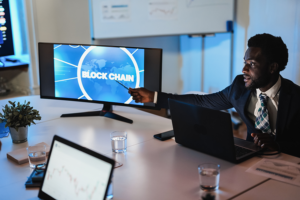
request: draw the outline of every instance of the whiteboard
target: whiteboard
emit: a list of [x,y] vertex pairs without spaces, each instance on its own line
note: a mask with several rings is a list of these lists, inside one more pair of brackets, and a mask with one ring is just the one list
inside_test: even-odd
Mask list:
[[234,15],[234,0],[91,0],[93,27],[93,38],[98,39],[120,38],[129,37],[154,36],[172,35],[193,34],[208,33],[227,32],[226,21],[230,20],[233,21]]

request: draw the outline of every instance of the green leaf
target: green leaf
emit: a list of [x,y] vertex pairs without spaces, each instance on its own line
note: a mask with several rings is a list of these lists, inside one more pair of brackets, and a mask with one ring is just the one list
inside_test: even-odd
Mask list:
[[30,106],[30,102],[26,102],[26,99],[24,104],[23,104],[17,101],[17,106],[15,106],[16,103],[10,101],[9,104],[13,106],[11,106],[7,105],[3,106],[3,115],[1,112],[0,118],[1,122],[6,122],[7,120],[6,126],[9,127],[13,127],[13,128],[26,126],[26,125],[30,126],[32,124],[37,124],[33,121],[36,120],[41,120],[41,116],[39,115],[39,111]]

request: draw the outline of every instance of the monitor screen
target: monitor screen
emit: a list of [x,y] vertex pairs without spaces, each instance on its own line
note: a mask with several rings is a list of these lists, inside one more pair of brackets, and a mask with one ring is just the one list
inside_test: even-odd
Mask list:
[[14,50],[12,33],[11,22],[10,14],[9,1],[7,0],[0,0],[0,56],[3,56],[14,55]]
[[154,103],[136,103],[128,92],[128,88],[137,88],[144,87],[151,90],[157,91],[161,91],[161,73],[162,51],[161,49],[140,48],[90,45],[70,44],[39,43],[39,56],[40,78],[40,93],[42,98],[47,98],[104,103],[145,107],[155,107]]
[[47,168],[41,190],[48,195],[55,199],[70,199],[74,200],[79,199],[104,199],[107,186],[108,186],[110,174],[113,166],[107,162],[63,143],[59,141],[55,140],[52,147],[51,154],[47,164]]

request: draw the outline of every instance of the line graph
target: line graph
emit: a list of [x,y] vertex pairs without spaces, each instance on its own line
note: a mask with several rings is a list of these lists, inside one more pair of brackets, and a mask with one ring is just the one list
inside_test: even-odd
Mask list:
[[150,0],[148,6],[148,13],[149,19],[154,20],[165,20],[176,19],[178,10],[177,1],[173,0]]
[[186,4],[188,8],[197,7],[205,6],[220,5],[226,5],[229,3],[223,0],[186,0]]
[[176,8],[177,7],[174,7],[170,9],[166,9],[156,8],[150,11],[149,14],[152,15],[158,14],[158,13],[166,15],[171,15],[175,12]]
[[[68,186],[73,187],[73,191],[76,195],[78,198],[81,193],[85,194],[87,198],[85,199],[92,200],[95,192],[98,188],[100,181],[97,181],[95,185],[92,187],[90,187],[88,183],[85,187],[80,185],[80,180],[77,179],[76,176],[72,175],[72,174],[69,170],[64,167],[66,166],[62,166],[61,169],[55,168],[54,168],[51,170],[49,170],[46,176],[47,181],[48,181],[54,178],[58,179],[59,177],[60,181],[65,181],[64,179],[67,177],[68,179],[70,185]],[[65,175],[66,176],[66,177],[65,177],[61,177]]]

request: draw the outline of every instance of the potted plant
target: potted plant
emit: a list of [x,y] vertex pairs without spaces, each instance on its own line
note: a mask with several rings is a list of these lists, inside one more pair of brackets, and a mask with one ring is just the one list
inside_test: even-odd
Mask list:
[[20,102],[17,103],[9,101],[9,104],[11,104],[11,106],[7,104],[5,105],[4,109],[2,109],[3,113],[4,114],[0,113],[0,123],[5,122],[5,127],[9,127],[11,136],[13,143],[22,143],[27,141],[28,130],[28,126],[32,125],[30,124],[35,124],[34,120],[41,120],[41,116],[39,115],[39,111],[38,111],[32,108],[34,107],[29,106],[31,102],[24,102],[24,104],[20,104]]

